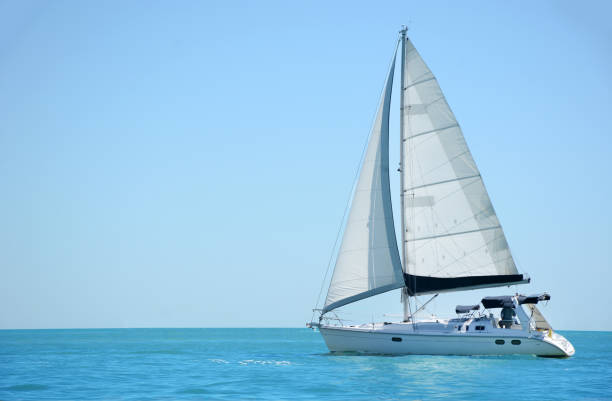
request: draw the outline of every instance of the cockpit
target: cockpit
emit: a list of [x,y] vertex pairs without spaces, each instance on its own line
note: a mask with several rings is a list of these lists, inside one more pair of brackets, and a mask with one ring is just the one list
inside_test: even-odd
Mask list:
[[[485,297],[480,301],[485,310],[480,313],[480,304],[468,305],[456,305],[455,312],[460,316],[460,320],[468,321],[469,325],[463,326],[466,331],[472,326],[477,330],[484,330],[488,327],[506,329],[521,329],[527,327],[539,330],[547,330],[551,328],[539,311],[535,306],[539,301],[547,301],[551,299],[550,295],[545,293],[527,296],[522,295],[510,296],[501,296]],[[521,306],[526,305],[531,315],[527,315]],[[502,309],[497,317],[495,309]]]

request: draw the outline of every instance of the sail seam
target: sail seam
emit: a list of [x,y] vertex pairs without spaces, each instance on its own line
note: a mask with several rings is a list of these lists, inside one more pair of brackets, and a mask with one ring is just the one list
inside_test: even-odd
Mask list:
[[[441,96],[432,101],[428,103],[417,103],[409,104],[408,106],[404,106],[404,107],[400,109],[403,110],[407,109],[409,113],[413,106],[423,106],[427,110],[431,106],[436,103],[442,100],[446,100],[444,96]],[[417,113],[415,114],[419,114],[421,113]]]
[[[458,258],[453,257],[455,261],[463,265],[469,269],[464,270],[456,274],[466,274],[478,269],[480,269],[486,266],[491,265],[489,264],[483,265],[474,267],[474,266],[471,267],[461,260],[475,253],[483,248],[488,247],[489,244],[502,238],[503,238],[503,232],[500,236],[499,234],[489,241],[486,242],[481,246]],[[454,263],[450,263],[431,273],[432,274],[437,274],[443,271]],[[491,263],[498,263],[495,260]],[[512,258],[510,255],[509,257],[511,260]]]
[[[470,269],[457,272],[455,276],[445,277],[435,276],[440,273],[445,269],[441,269],[430,273],[430,275],[423,277],[442,278],[467,277],[470,277],[470,273],[471,273],[478,269],[502,262],[513,258],[510,256],[504,258],[496,260],[492,262],[474,267]],[[514,273],[506,273],[503,275],[509,275]]]
[[459,125],[458,123],[454,123],[454,124],[444,127],[431,130],[410,136],[404,139],[404,141],[415,138],[420,136],[438,132],[450,129],[451,128],[458,127]]
[[[458,257],[453,256],[451,251],[449,251],[441,242],[437,245],[444,248],[447,253],[454,259],[456,263],[463,265],[467,270],[468,272],[471,267],[470,262],[471,261],[465,260],[477,251],[488,245],[489,242],[497,240],[499,236],[497,236],[488,242],[484,245],[477,248],[457,258]],[[435,274],[446,269],[448,267],[452,265],[452,262],[434,272],[431,274]],[[416,249],[420,249],[431,243],[432,240],[426,242],[421,245]],[[453,237],[450,238],[457,247],[460,248]],[[470,219],[465,219],[461,224]],[[479,214],[483,212],[483,211],[487,209],[483,209]],[[504,237],[502,232],[501,237]],[[456,227],[456,225],[450,228]],[[447,231],[451,231],[448,228]]]
[[[427,175],[437,170],[446,166],[447,165],[452,164],[455,160],[460,158],[467,154],[469,155],[469,151],[465,151],[460,153],[454,156],[447,161],[443,163],[438,165],[435,167],[430,169],[424,173],[421,173],[422,177],[423,176]],[[422,141],[421,144],[426,142],[427,141]]]
[[413,83],[403,88],[405,90],[409,88],[426,82],[431,81],[437,79],[434,77],[429,77],[431,78],[424,79],[420,81]]
[[[468,274],[476,270],[484,268],[488,266],[494,265],[505,262],[509,260],[513,260],[512,256],[508,256],[506,257],[501,259],[493,260],[492,262],[485,264],[477,266],[474,266],[473,268],[459,272],[456,274],[459,275]],[[499,239],[501,237],[495,237],[495,240]],[[512,273],[505,273],[508,274],[514,274]],[[491,242],[493,241],[488,241]]]
[[[451,226],[450,228],[444,227],[443,228],[448,232],[457,227],[461,226],[465,223],[473,219],[476,220],[482,214],[488,211],[490,209],[488,208],[484,208],[472,216],[469,217]],[[417,248],[414,250],[419,250],[428,245],[431,242],[426,242],[422,244]],[[454,243],[459,247],[460,248],[459,244]]]
[[499,225],[495,226],[479,229],[460,232],[450,233],[443,234],[425,237],[410,239],[405,240],[405,242],[410,242],[423,240],[432,239],[450,236],[465,234],[478,232],[496,229],[501,228],[501,227],[502,226]]
[[442,184],[447,183],[463,180],[467,179],[480,177],[480,174],[475,174],[477,175],[473,175],[464,177],[460,177],[452,179],[435,182],[433,183],[425,184],[413,187],[405,190],[404,192],[412,191],[413,190]]
[[[460,192],[462,188],[458,188],[460,189],[455,190],[450,193],[443,196],[437,199],[436,198],[436,203],[438,203],[438,204],[442,201],[447,199],[453,195]],[[463,189],[474,184],[475,183],[481,182],[483,180],[476,180],[466,184],[463,188]],[[415,217],[419,216],[425,212],[417,212],[416,214],[415,212]],[[482,209],[485,210],[487,209]],[[475,214],[474,217],[476,216]]]

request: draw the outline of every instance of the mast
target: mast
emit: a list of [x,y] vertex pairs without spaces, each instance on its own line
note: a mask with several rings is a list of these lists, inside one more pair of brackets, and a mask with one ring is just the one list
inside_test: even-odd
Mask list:
[[[401,242],[402,262],[404,274],[408,272],[407,269],[408,263],[405,242],[405,235],[406,231],[405,220],[405,209],[404,174],[404,98],[403,93],[405,89],[405,51],[406,33],[408,29],[406,26],[402,26],[400,33],[401,39],[401,70],[400,103],[400,164],[399,168],[400,174],[400,189],[401,211]],[[402,296],[404,320],[405,322],[410,315],[410,302],[408,293],[405,288],[402,291]]]

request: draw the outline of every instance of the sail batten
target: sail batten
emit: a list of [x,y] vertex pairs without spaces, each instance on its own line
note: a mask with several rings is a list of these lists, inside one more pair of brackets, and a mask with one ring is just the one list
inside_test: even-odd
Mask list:
[[407,89],[414,86],[436,79],[435,77],[430,77],[423,80],[416,82],[413,83],[409,85],[404,87],[404,89]]
[[353,197],[336,263],[323,309],[324,313],[347,304],[404,286],[405,282],[403,276],[394,226],[389,177],[389,117],[395,62],[394,55],[370,137]]
[[409,39],[405,39],[405,45],[402,93],[402,148],[404,170],[402,176],[402,188],[406,187],[403,212],[405,216],[403,251],[406,256],[405,269],[406,287],[410,295],[506,285],[527,281],[517,270],[502,229],[485,188],[482,178],[465,141],[462,131],[443,94],[436,78],[421,57]]
[[422,184],[422,185],[410,188],[404,190],[404,192],[409,192],[417,189],[424,188],[430,186],[438,185],[451,182],[456,181],[473,178],[480,177],[480,173],[475,175],[467,176],[463,177],[459,177],[447,180],[439,181],[426,184]]
[[460,235],[473,233],[478,232],[495,229],[501,229],[501,226],[497,226],[481,228],[473,230],[459,232],[455,232],[436,235],[435,236],[423,237],[416,238],[406,239],[406,242],[420,241],[423,240],[433,239],[451,236],[455,236]]
[[422,132],[415,134],[412,135],[404,139],[404,141],[412,139],[420,136],[439,132],[450,129],[451,128],[458,127],[457,123],[444,127],[435,129]]

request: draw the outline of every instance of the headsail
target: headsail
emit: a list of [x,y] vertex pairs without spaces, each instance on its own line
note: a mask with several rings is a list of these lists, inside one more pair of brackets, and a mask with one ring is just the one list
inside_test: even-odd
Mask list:
[[465,141],[461,130],[435,78],[410,41],[406,38],[404,57],[403,118],[402,139],[405,171],[403,175],[405,226],[405,240],[403,244],[407,261],[405,278],[407,290],[410,295],[507,285],[520,282],[527,282],[528,278],[518,273],[504,235],[478,170]]
[[395,61],[394,56],[387,79],[358,180],[355,189],[341,245],[323,310],[323,314],[336,308],[365,298],[404,286],[404,282],[394,227],[389,178],[389,116]]

